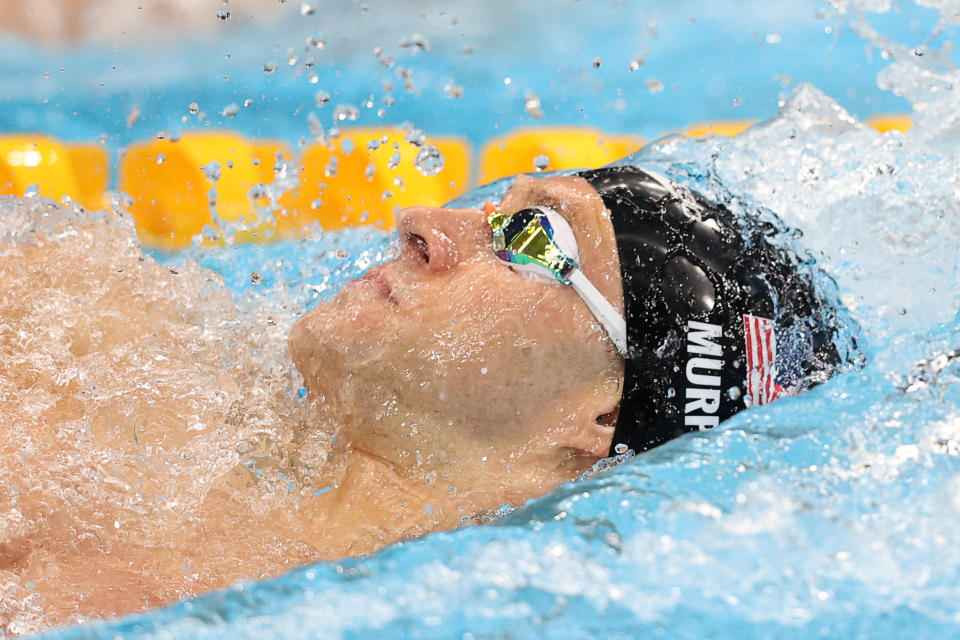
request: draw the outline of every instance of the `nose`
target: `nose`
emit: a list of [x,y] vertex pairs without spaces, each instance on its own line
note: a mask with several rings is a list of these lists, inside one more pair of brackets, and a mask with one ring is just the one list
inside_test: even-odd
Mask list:
[[491,231],[483,213],[479,210],[421,207],[414,207],[400,211],[396,216],[397,228],[401,244],[401,258],[412,261],[434,272],[449,270],[461,262],[491,247]]

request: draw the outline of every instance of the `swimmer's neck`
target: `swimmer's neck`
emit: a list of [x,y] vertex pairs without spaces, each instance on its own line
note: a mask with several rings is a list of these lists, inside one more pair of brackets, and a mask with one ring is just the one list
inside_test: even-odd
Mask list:
[[436,531],[452,529],[472,522],[474,516],[481,515],[506,502],[515,503],[519,497],[510,495],[489,495],[453,486],[447,483],[410,478],[382,458],[354,449],[348,453],[346,468],[334,491],[330,492],[323,515],[330,543],[343,542],[342,555],[357,555],[371,552],[383,546]]

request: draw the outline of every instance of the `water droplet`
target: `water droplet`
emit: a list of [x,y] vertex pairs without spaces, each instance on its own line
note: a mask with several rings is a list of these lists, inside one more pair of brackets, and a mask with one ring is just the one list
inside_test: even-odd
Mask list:
[[256,200],[265,198],[269,196],[269,191],[264,184],[258,183],[250,188],[248,192],[248,198],[252,200]]
[[127,117],[126,122],[127,127],[132,127],[136,124],[139,119],[141,115],[141,110],[138,105],[133,105]]
[[727,392],[727,394],[730,399],[735,401],[741,398],[742,394],[741,389],[737,386],[732,386]]
[[449,83],[444,86],[444,92],[448,98],[456,99],[462,97],[464,93],[464,89],[462,86]]
[[218,181],[222,174],[221,165],[216,161],[211,161],[211,162],[202,167],[205,176],[210,180],[214,182]]
[[300,11],[302,16],[311,16],[315,14],[317,9],[317,4],[316,0],[304,0],[301,4]]
[[216,15],[221,21],[225,21],[231,18],[231,13],[228,9],[221,8],[217,10]]
[[597,69],[601,66],[603,61],[601,57],[598,56],[593,58],[592,63],[593,68]]
[[30,183],[26,188],[24,192],[24,198],[33,198],[38,196],[40,192],[39,184],[34,183]]
[[327,91],[323,90],[318,90],[315,95],[315,102],[318,107],[323,107],[330,101],[331,97]]
[[159,153],[156,158],[156,162],[158,165],[162,165],[164,163],[165,159],[165,154],[161,153]]
[[264,73],[268,75],[274,73],[278,69],[279,65],[276,61],[271,61],[264,64],[263,69]]
[[367,144],[367,148],[369,151],[373,151],[377,150],[380,146],[380,141],[375,139],[371,139],[373,140],[369,140]]
[[676,392],[675,388],[671,387],[669,387],[666,392],[666,396],[669,398],[672,398],[676,396]]
[[420,147],[424,145],[426,141],[426,136],[423,131],[412,127],[406,132],[404,139],[407,142],[415,146]]
[[372,181],[376,171],[376,167],[374,163],[370,162],[367,166],[365,170],[365,177],[367,181]]
[[481,367],[480,372],[483,375],[487,375],[488,371],[488,368],[484,366],[485,367]]
[[310,206],[312,210],[316,210],[320,208],[321,207],[323,203],[322,199],[318,198],[312,201]]
[[400,41],[399,46],[403,48],[411,48],[416,52],[425,50],[430,51],[430,43],[425,37],[419,34],[415,34],[407,38],[405,38]]
[[264,279],[264,277],[261,273],[257,271],[252,271],[250,278],[251,284],[258,285],[262,283]]
[[628,451],[628,445],[624,443],[618,443],[614,448],[614,453],[622,455]]
[[733,105],[736,106],[740,106],[742,103],[742,101],[740,97],[735,97],[733,101]]
[[352,105],[337,105],[334,112],[334,117],[335,121],[340,122],[347,120],[350,121],[354,121],[358,119],[359,115],[359,109]]
[[543,117],[544,113],[541,106],[541,102],[539,96],[536,94],[528,91],[525,95],[525,110],[527,114],[536,119]]
[[200,108],[198,103],[196,102],[191,102],[188,107],[188,110],[191,115],[195,115],[199,112]]
[[656,78],[648,79],[645,85],[650,93],[657,93],[662,92],[664,88],[664,84],[661,80]]
[[316,48],[321,50],[325,48],[325,40],[319,37],[313,36],[309,36],[306,40],[308,46]]
[[765,39],[768,44],[778,44],[781,40],[781,35],[778,33],[771,33],[766,35]]
[[917,47],[914,51],[914,55],[918,57],[921,57],[925,55],[925,49],[922,47]]
[[628,66],[628,70],[632,72],[638,70],[645,62],[644,58],[639,56],[634,58],[630,62]]
[[348,155],[352,153],[355,149],[355,144],[353,140],[348,138],[346,138],[341,141],[341,151],[344,155]]
[[541,172],[545,170],[549,167],[550,161],[549,157],[542,154],[535,157],[533,162],[536,172]]
[[434,146],[428,145],[421,148],[416,157],[414,163],[418,171],[425,176],[432,176],[438,174],[444,167],[445,163],[445,159],[442,153]]
[[254,103],[253,99],[249,98],[246,98],[243,103],[244,108],[249,107]]
[[225,107],[221,112],[221,116],[231,118],[235,117],[239,113],[240,107],[237,103],[231,103]]
[[391,169],[395,169],[399,164],[401,157],[401,152],[397,151],[389,158],[387,166]]

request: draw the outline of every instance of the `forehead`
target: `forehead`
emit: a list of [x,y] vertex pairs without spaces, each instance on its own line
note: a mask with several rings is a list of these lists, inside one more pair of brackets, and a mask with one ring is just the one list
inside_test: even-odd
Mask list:
[[539,205],[549,206],[569,218],[571,216],[577,217],[589,203],[591,195],[596,196],[595,190],[584,180],[577,176],[555,176],[544,178],[535,178],[528,176],[518,176],[516,183],[504,196],[500,204],[501,211],[510,214],[530,206]]

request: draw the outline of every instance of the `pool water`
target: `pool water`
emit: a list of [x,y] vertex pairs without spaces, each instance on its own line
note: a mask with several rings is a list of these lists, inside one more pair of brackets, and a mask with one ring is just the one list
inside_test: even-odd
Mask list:
[[[960,101],[960,72],[949,62],[951,49],[884,41],[858,12],[887,8],[880,3],[833,4],[851,12],[851,25],[888,60],[878,78],[883,90],[908,103],[915,126],[907,133],[878,134],[845,109],[832,93],[810,83],[792,87],[771,117],[736,138],[662,137],[630,160],[660,171],[741,212],[784,226],[780,241],[815,260],[848,310],[865,359],[864,368],[843,374],[807,393],[744,412],[710,433],[693,434],[599,470],[519,509],[506,510],[487,526],[467,527],[390,547],[372,557],[304,566],[271,580],[245,583],[142,615],[52,631],[49,638],[292,638],[636,638],[960,637],[960,366]],[[390,256],[390,235],[375,230],[355,229],[336,234],[322,233],[294,242],[152,254],[161,263],[192,269],[192,260],[219,273],[237,306],[237,323],[252,323],[268,310],[278,328],[262,339],[280,336],[297,315],[334,291],[341,281]],[[940,2],[944,28],[955,34],[960,5]],[[282,345],[273,345],[269,362],[282,362]],[[5,202],[7,217],[22,205]]]

